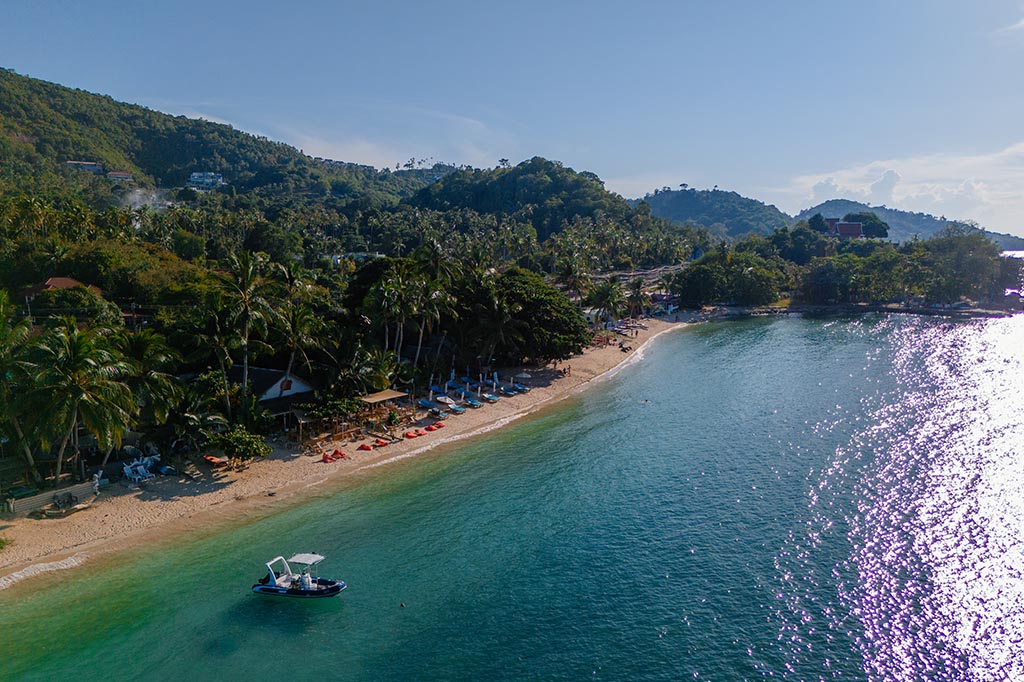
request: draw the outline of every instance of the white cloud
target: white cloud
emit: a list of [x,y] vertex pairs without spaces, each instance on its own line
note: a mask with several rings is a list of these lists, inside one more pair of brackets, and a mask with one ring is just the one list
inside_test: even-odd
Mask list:
[[1008,26],[1002,27],[996,30],[995,33],[1003,33],[1014,32],[1024,30],[1024,19],[1021,20],[1013,24]]
[[899,173],[889,168],[879,179],[870,185],[869,192],[869,197],[872,203],[876,205],[890,203],[893,199],[894,190],[896,186],[902,178]]
[[388,145],[358,137],[339,137],[335,139],[306,133],[298,130],[286,129],[281,131],[284,136],[284,141],[300,149],[307,155],[354,163],[367,164],[380,168],[393,166],[397,161],[409,158],[400,151]]
[[660,171],[629,176],[603,178],[606,188],[627,198],[638,198],[657,189],[667,186],[674,190],[679,189],[680,177],[686,177],[682,173],[670,171]]
[[275,138],[302,149],[307,154],[342,161],[374,165],[379,168],[392,167],[411,158],[477,166],[495,166],[499,158],[514,157],[515,141],[507,132],[490,127],[485,122],[466,116],[416,107],[378,106],[379,110],[390,119],[396,120],[403,133],[382,139],[367,135],[347,135],[335,130],[311,129],[296,129],[293,124],[273,126],[276,132]]
[[1024,234],[1024,141],[994,152],[978,154],[956,154],[942,153],[874,161],[850,167],[799,176],[792,179],[789,186],[775,190],[777,201],[792,213],[830,198],[847,198],[868,203],[962,219],[970,218],[995,231]]
[[182,115],[192,119],[200,119],[205,121],[227,125],[237,128],[237,126],[232,122],[226,119],[213,115],[199,111],[191,110],[183,110],[185,111],[180,111],[178,115]]

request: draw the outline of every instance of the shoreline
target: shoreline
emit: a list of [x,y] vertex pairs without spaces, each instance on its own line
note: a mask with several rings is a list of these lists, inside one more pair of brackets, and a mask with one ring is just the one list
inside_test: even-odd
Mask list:
[[[133,491],[114,483],[103,489],[90,508],[62,519],[0,518],[0,535],[10,542],[0,553],[0,592],[27,579],[58,570],[68,570],[85,565],[97,558],[172,539],[201,525],[206,531],[255,512],[270,512],[301,504],[324,485],[359,484],[358,477],[382,474],[389,467],[470,438],[478,438],[580,393],[599,380],[611,379],[620,371],[642,360],[644,351],[655,338],[675,329],[683,329],[707,318],[697,315],[682,315],[677,323],[657,318],[648,318],[636,337],[622,339],[636,348],[623,354],[616,345],[586,348],[583,353],[561,364],[571,366],[570,376],[558,376],[553,368],[537,371],[529,394],[501,398],[500,402],[447,419],[445,428],[416,441],[406,440],[367,452],[355,450],[357,443],[326,441],[318,446],[277,443],[268,458],[252,462],[244,471],[223,472],[202,466],[195,477],[160,477]],[[320,452],[332,452],[337,447],[350,456],[335,463],[321,463]],[[228,518],[213,519],[217,511]]]

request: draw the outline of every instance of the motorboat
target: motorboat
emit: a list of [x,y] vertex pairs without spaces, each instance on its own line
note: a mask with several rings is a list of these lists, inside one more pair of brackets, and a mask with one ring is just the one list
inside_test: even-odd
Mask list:
[[[281,555],[266,563],[267,573],[252,588],[253,593],[274,596],[305,598],[322,598],[336,596],[347,587],[345,581],[319,577],[317,571],[318,564],[324,560],[324,556],[311,553],[300,553],[286,560]],[[298,568],[298,572],[293,571],[292,564]]]

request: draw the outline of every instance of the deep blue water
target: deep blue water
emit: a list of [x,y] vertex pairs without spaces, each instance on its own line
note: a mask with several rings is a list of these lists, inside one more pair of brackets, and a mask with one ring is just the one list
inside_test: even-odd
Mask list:
[[[567,403],[495,433],[383,469],[378,474],[277,514],[93,562],[74,572],[49,575],[0,593],[0,679],[379,680],[1018,679],[1024,676],[1024,501],[1019,491],[1024,471],[1024,319],[960,323],[908,316],[828,320],[786,319],[708,325],[660,337],[640,361]],[[344,578],[351,587],[328,604],[258,598],[247,591],[267,558],[299,551],[319,551],[328,557],[323,573]]]

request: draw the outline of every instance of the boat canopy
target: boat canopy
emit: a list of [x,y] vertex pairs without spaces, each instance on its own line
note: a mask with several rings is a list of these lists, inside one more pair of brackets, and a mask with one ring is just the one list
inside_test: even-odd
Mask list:
[[317,554],[309,553],[299,553],[288,559],[289,563],[305,564],[310,565],[316,564],[324,560],[325,557]]

